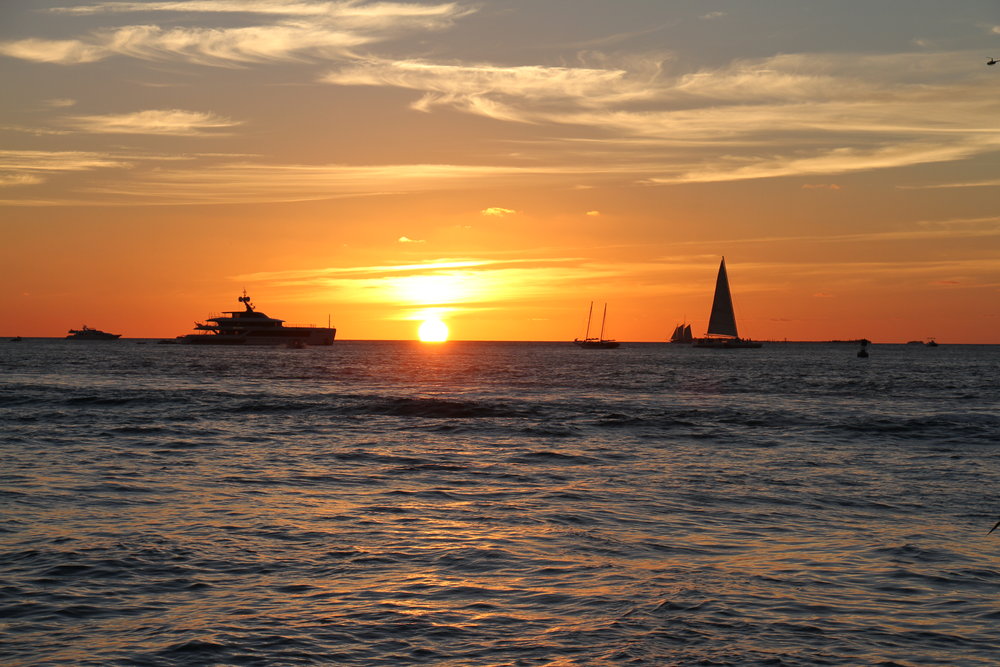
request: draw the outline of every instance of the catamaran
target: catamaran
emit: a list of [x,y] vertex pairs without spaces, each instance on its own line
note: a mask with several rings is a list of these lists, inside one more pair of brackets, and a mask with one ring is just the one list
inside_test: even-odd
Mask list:
[[589,332],[591,321],[593,302],[591,302],[588,317],[587,327],[584,339],[574,339],[574,344],[583,348],[598,349],[613,349],[619,347],[619,343],[612,339],[603,339],[607,309],[607,305],[605,302],[602,320],[600,336],[596,338],[589,337]]
[[708,327],[705,338],[696,339],[693,343],[694,347],[725,349],[752,348],[762,348],[762,343],[740,338],[738,334],[731,294],[724,258],[723,256],[719,269],[711,313]]

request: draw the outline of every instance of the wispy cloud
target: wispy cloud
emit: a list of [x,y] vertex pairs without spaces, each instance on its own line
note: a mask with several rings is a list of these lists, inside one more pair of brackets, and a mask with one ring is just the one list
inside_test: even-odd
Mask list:
[[[99,153],[76,151],[30,151],[0,150],[0,187],[27,186],[35,185],[45,182],[50,177],[59,173],[79,172],[100,169],[129,167],[132,163],[112,155]],[[4,201],[3,204],[28,205],[52,205],[53,202],[46,200],[22,200],[20,201]]]
[[234,27],[208,27],[198,26],[165,28],[148,24],[103,29],[74,40],[48,40],[33,38],[0,43],[0,54],[31,61],[75,65],[93,62],[117,55],[152,61],[179,61],[209,66],[236,67],[259,63],[346,57],[354,48],[410,32],[444,29],[472,10],[450,3],[424,5],[388,2],[362,4],[352,1],[330,2],[269,2],[193,1],[186,2],[111,2],[75,7],[56,8],[50,11],[67,14],[178,13],[196,17],[200,14],[253,14],[273,16],[275,20],[269,24]]
[[60,151],[56,152],[40,151],[30,151],[0,150],[0,171],[16,171],[24,173],[48,173],[89,170],[101,168],[132,166],[129,161],[113,155],[100,153],[76,151]]
[[514,183],[525,178],[562,180],[573,174],[590,175],[594,173],[591,167],[538,166],[531,167],[433,164],[418,164],[363,166],[335,164],[320,165],[241,163],[225,163],[159,169],[134,173],[129,179],[118,179],[113,185],[93,186],[86,190],[104,202],[142,201],[147,204],[242,203],[303,201],[469,187],[487,180],[493,185]]
[[326,290],[338,290],[341,300],[371,303],[411,304],[414,308],[432,305],[458,307],[462,309],[487,307],[491,304],[509,298],[513,289],[520,301],[559,294],[569,284],[579,285],[588,281],[599,282],[618,272],[628,272],[629,267],[600,265],[577,258],[539,258],[510,260],[486,258],[452,259],[433,260],[419,264],[338,267],[257,273],[235,276],[234,281],[266,284],[279,288],[322,288]]
[[441,64],[410,60],[398,61],[371,59],[346,65],[327,74],[322,80],[338,85],[390,86],[424,92],[423,96],[412,105],[416,110],[429,111],[437,107],[449,107],[501,120],[524,122],[554,121],[559,107],[594,108],[608,108],[612,105],[651,99],[653,92],[646,86],[657,71],[657,63],[647,63],[647,72],[631,72],[621,69],[520,66],[507,67],[490,65]]
[[398,242],[404,244],[413,243],[420,244],[425,243],[425,240],[412,239],[406,236],[402,236],[398,238]]
[[923,185],[901,185],[895,186],[899,189],[908,189],[912,190],[923,189],[938,189],[961,188],[988,187],[996,187],[1000,186],[1000,178],[975,181],[925,184]]
[[460,8],[457,3],[441,3],[425,5],[413,3],[387,2],[360,3],[355,0],[301,0],[177,0],[160,2],[102,2],[71,7],[58,7],[47,10],[52,13],[76,14],[127,13],[181,13],[185,14],[214,13],[252,14],[286,16],[325,17],[367,23],[377,23],[403,16],[430,19],[444,19],[472,12],[470,8]]
[[67,119],[69,125],[86,132],[97,133],[151,134],[164,135],[203,135],[208,130],[232,127],[241,123],[209,113],[172,109],[167,110],[150,110],[121,114],[78,116]]
[[41,177],[33,174],[19,173],[6,173],[0,172],[0,187],[38,184],[45,180]]
[[78,40],[47,40],[30,38],[16,41],[0,42],[0,54],[19,59],[37,62],[63,64],[81,64],[99,61],[111,54],[107,47],[100,44],[88,43]]
[[[613,67],[497,66],[369,59],[344,65],[323,77],[328,84],[400,87],[420,94],[411,107],[424,112],[446,108],[508,122],[578,127],[577,137],[561,142],[566,155],[583,146],[572,142],[592,138],[608,150],[671,153],[663,176],[652,182],[673,183],[839,173],[962,159],[998,149],[1000,132],[996,127],[992,88],[982,85],[981,74],[968,72],[969,53],[921,53],[874,56],[845,54],[800,54],[731,62],[728,66],[668,76],[656,59],[631,58]],[[684,159],[684,152],[700,151],[701,167]],[[756,152],[765,144],[771,148],[770,155]]]
[[972,156],[999,147],[1000,142],[992,141],[984,144],[970,141],[951,144],[916,143],[898,144],[871,149],[841,148],[830,150],[808,157],[799,157],[792,155],[776,155],[768,157],[738,158],[724,156],[714,161],[707,160],[703,167],[674,175],[649,179],[654,183],[698,183],[823,174],[838,174],[938,162],[952,161]]
[[500,218],[516,214],[516,210],[500,207],[488,207],[480,212],[482,216],[491,217],[496,217]]

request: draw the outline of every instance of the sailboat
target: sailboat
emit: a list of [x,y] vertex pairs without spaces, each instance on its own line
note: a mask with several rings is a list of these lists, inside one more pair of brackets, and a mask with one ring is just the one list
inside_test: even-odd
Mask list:
[[619,343],[612,339],[603,339],[607,309],[607,305],[605,302],[600,335],[597,339],[589,337],[589,332],[592,314],[593,302],[591,302],[588,317],[587,327],[584,339],[574,339],[574,344],[583,348],[598,349],[613,349],[619,347]]
[[695,340],[692,344],[696,347],[726,349],[751,348],[762,348],[762,343],[739,338],[724,257],[723,256],[719,269],[711,313],[706,336]]
[[675,344],[692,344],[693,340],[691,325],[682,323],[676,326],[668,342]]

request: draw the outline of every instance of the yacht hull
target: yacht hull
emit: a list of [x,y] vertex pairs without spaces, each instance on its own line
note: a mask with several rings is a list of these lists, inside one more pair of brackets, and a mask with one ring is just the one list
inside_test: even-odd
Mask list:
[[695,347],[701,348],[724,349],[753,349],[762,347],[762,343],[749,340],[739,339],[717,339],[708,338],[704,339],[697,339],[691,344]]
[[250,331],[239,333],[217,333],[189,334],[178,338],[181,343],[199,345],[243,345],[266,346],[285,346],[297,344],[302,344],[312,346],[331,346],[335,340],[336,328],[282,328],[270,331]]

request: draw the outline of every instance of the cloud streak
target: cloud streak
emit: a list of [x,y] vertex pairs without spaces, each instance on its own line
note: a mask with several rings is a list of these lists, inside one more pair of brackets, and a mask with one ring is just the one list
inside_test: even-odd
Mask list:
[[[732,62],[724,67],[668,76],[655,59],[635,59],[613,68],[469,65],[371,59],[345,65],[325,75],[324,82],[344,86],[380,86],[407,89],[420,94],[411,107],[425,113],[448,109],[506,122],[579,128],[577,138],[599,141],[607,150],[656,152],[671,151],[670,164],[682,163],[651,183],[701,182],[839,173],[963,159],[996,150],[1000,130],[996,126],[992,88],[982,85],[982,75],[967,73],[968,53],[933,54],[853,55],[801,54]],[[705,165],[696,167],[683,159],[684,154],[699,150]],[[568,156],[574,147],[572,139],[561,143]],[[756,152],[765,144],[772,150],[766,156]]]
[[69,125],[85,132],[121,134],[149,134],[182,136],[205,135],[206,131],[232,127],[241,123],[209,113],[172,109],[167,110],[149,110],[123,114],[78,116],[67,119]]
[[235,281],[268,284],[276,287],[336,290],[341,300],[367,303],[408,304],[412,307],[451,306],[459,310],[480,309],[509,298],[515,290],[519,301],[548,297],[562,292],[568,284],[578,286],[583,282],[604,280],[621,272],[627,273],[635,267],[597,265],[579,258],[540,258],[507,260],[487,258],[443,259],[414,264],[346,267],[254,273],[232,277]]
[[434,164],[413,164],[366,166],[331,164],[318,165],[230,163],[157,170],[135,173],[130,180],[119,179],[112,185],[94,186],[85,190],[105,202],[119,203],[142,201],[149,204],[203,204],[302,201],[416,192],[438,189],[471,187],[488,181],[492,185],[518,182],[526,178],[562,181],[569,175],[588,177],[595,173],[592,167],[537,166],[531,167]]
[[295,62],[344,58],[355,48],[416,31],[443,30],[471,11],[450,3],[427,5],[388,2],[367,4],[352,2],[286,3],[271,2],[193,1],[159,3],[112,2],[78,7],[58,8],[50,11],[67,14],[132,13],[180,13],[193,15],[218,13],[268,15],[277,19],[271,24],[213,28],[199,26],[164,28],[151,24],[133,25],[101,30],[76,40],[50,40],[31,38],[0,43],[0,54],[29,61],[69,65],[91,63],[117,55],[150,61],[178,61],[207,66],[238,67],[271,62]]

